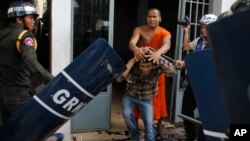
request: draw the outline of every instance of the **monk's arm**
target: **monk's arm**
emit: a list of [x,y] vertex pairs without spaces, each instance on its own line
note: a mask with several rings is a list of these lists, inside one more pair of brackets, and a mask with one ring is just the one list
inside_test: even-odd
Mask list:
[[170,50],[171,42],[171,35],[167,35],[169,36],[165,36],[163,39],[163,43],[161,47],[159,47],[161,48],[157,50],[156,53],[160,53],[158,54],[162,55],[166,53]]
[[138,27],[136,27],[133,32],[132,36],[129,42],[129,49],[133,52],[134,56],[137,60],[145,60],[143,53],[140,51],[138,45],[137,47],[137,43],[140,37],[140,28]]

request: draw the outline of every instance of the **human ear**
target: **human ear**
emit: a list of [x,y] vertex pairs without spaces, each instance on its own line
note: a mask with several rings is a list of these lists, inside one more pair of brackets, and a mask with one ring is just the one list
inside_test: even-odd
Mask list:
[[16,23],[20,25],[24,24],[23,23],[23,20],[19,17],[16,18]]

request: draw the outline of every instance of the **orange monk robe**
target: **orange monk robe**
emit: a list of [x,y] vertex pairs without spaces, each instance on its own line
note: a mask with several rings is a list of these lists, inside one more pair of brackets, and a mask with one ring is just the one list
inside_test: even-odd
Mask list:
[[[162,73],[159,78],[158,83],[158,91],[156,96],[154,97],[153,101],[153,105],[154,117],[153,115],[154,120],[158,120],[161,118],[167,117],[168,116],[167,109],[166,98],[165,77],[163,73]],[[161,47],[163,42],[163,38],[167,36],[171,36],[170,32],[169,32],[163,28],[160,27],[156,33],[148,43],[144,43],[144,44],[149,46],[157,50]],[[138,108],[135,108],[135,113],[134,111],[135,117],[136,118],[138,118],[140,114]]]

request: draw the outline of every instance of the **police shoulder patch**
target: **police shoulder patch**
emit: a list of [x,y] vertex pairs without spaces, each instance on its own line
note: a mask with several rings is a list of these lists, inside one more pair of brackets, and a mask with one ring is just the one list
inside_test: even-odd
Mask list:
[[25,44],[29,46],[34,47],[34,40],[30,37],[26,37],[24,41]]

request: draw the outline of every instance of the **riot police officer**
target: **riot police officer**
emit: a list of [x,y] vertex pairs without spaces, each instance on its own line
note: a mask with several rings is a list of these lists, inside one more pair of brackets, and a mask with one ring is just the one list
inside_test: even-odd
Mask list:
[[50,81],[53,77],[48,71],[44,69],[37,59],[36,48],[36,40],[34,36],[31,31],[35,28],[35,19],[38,15],[35,8],[31,3],[23,1],[16,1],[9,6],[8,10],[8,14],[9,26],[1,31],[0,32],[0,115],[3,121],[7,120],[16,110],[31,98],[30,94],[31,86],[31,77],[35,76],[42,82],[46,83]]

